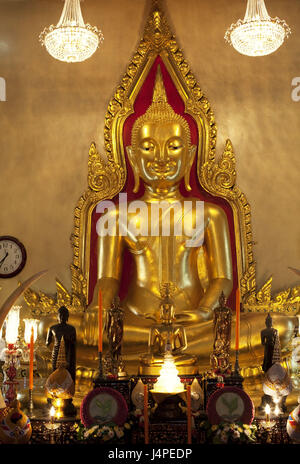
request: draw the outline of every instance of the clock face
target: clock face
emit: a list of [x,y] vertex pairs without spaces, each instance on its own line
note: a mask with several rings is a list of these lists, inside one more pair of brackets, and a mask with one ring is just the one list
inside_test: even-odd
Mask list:
[[2,236],[0,239],[0,278],[7,278],[12,277],[18,274],[22,270],[25,265],[26,259],[26,251],[23,245],[16,238],[9,236]]

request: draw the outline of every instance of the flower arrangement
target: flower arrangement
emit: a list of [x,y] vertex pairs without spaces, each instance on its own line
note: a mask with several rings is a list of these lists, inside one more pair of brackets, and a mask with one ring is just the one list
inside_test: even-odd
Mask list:
[[235,444],[250,444],[256,442],[256,434],[257,428],[255,425],[251,425],[239,423],[234,423],[222,422],[217,425],[212,425],[208,420],[200,422],[200,428],[205,431],[207,439],[210,443],[217,444],[226,444],[230,443]]
[[128,433],[131,429],[133,425],[133,421],[129,420],[131,421],[125,422],[123,426],[119,426],[113,423],[109,423],[104,425],[96,424],[91,427],[87,428],[81,423],[75,425],[74,428],[77,433],[77,437],[79,441],[100,441],[105,442],[122,440]]

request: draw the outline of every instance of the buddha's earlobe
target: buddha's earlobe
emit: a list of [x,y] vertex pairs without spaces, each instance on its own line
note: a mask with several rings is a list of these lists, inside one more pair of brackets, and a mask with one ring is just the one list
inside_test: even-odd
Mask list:
[[194,160],[197,148],[196,145],[192,145],[189,150],[188,153],[188,160],[186,172],[184,178],[185,183],[185,187],[187,191],[191,191],[190,180],[190,176],[191,170]]
[[126,148],[127,154],[131,168],[132,168],[134,176],[134,181],[135,183],[133,191],[135,193],[137,193],[139,189],[140,180],[139,179],[139,175],[138,171],[136,167],[137,166],[134,153],[131,146],[127,146]]

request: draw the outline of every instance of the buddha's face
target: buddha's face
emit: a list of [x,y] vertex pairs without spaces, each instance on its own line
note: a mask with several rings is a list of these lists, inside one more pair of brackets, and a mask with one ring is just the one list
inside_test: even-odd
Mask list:
[[136,133],[135,148],[135,152],[129,151],[130,159],[132,167],[143,181],[148,185],[154,185],[158,187],[169,187],[180,182],[186,171],[190,166],[191,151],[188,146],[185,130],[179,122],[162,122],[158,123],[152,122],[144,123]]

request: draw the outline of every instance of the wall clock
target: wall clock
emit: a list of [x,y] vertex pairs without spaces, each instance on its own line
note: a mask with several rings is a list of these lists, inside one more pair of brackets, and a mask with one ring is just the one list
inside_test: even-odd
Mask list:
[[22,271],[25,265],[26,261],[26,251],[24,245],[20,241],[15,238],[11,236],[0,236],[0,278],[9,278],[13,277]]

